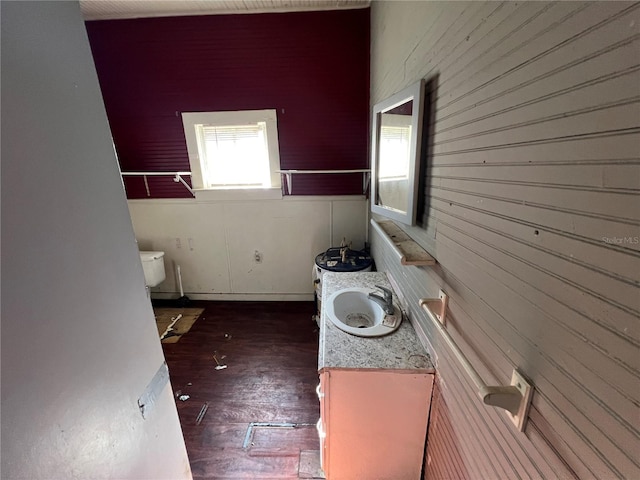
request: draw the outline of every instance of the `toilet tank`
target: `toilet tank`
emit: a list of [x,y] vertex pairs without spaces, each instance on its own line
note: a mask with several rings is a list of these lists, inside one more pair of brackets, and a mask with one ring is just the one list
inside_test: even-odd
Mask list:
[[156,286],[165,280],[164,252],[160,251],[139,251],[144,273],[146,287],[152,287]]

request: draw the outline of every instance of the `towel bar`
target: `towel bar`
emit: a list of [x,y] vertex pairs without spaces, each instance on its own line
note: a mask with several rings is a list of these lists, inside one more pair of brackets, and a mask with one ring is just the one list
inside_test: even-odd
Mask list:
[[513,370],[510,386],[488,386],[482,379],[451,337],[445,327],[446,313],[448,301],[448,296],[441,290],[438,298],[424,298],[419,300],[419,305],[423,308],[434,325],[438,330],[466,372],[470,377],[478,390],[478,394],[485,404],[506,410],[512,421],[520,431],[524,431],[533,392],[533,387],[517,370]]

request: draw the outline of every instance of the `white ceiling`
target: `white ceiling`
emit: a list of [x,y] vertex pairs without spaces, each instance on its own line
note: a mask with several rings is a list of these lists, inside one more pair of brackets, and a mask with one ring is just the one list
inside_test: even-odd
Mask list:
[[370,0],[80,0],[80,6],[85,20],[96,20],[189,15],[230,14],[280,12],[341,9],[364,8],[370,6]]

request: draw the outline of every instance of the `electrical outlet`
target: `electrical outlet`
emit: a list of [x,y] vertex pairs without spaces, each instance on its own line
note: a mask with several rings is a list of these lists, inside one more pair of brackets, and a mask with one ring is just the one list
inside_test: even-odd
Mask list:
[[255,250],[254,255],[254,262],[257,263],[262,263],[262,253],[257,250]]
[[175,239],[176,249],[181,249],[182,245],[181,244],[181,239],[177,237]]

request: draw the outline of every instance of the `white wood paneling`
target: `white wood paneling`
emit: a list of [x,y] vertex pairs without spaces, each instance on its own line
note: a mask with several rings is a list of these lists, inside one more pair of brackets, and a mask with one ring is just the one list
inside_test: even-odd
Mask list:
[[343,239],[352,242],[352,248],[358,250],[363,249],[365,240],[363,233],[368,229],[368,203],[361,200],[345,200],[341,201],[333,201],[331,204],[331,225],[332,229],[331,236],[331,246],[339,246]]
[[[308,294],[312,288],[310,270],[316,255],[326,249],[330,221],[329,202],[265,202],[261,204],[235,203],[225,205],[224,223],[226,232],[231,281],[231,291],[246,293],[283,293]],[[259,251],[262,258],[260,264],[254,261],[254,251]]]
[[[140,250],[164,250],[167,280],[151,291],[157,298],[175,298],[179,291],[175,270],[176,265],[181,265],[184,292],[195,299],[282,300],[313,300],[313,289],[311,273],[315,256],[331,246],[338,246],[343,237],[357,249],[363,248],[366,234],[366,199],[358,196],[338,197],[292,197],[279,200],[251,201],[202,201],[186,199],[129,200],[129,209]],[[263,257],[259,264],[254,261],[255,250]]]
[[181,200],[173,201],[166,201],[129,201],[129,207],[139,250],[165,251],[164,261],[167,278],[162,284],[154,288],[153,292],[180,292],[175,268],[180,265],[184,291],[192,293],[226,293],[231,291],[228,257],[219,253],[226,252],[226,243],[225,231],[220,220],[224,216],[223,204],[207,204]]
[[[436,267],[401,267],[384,241],[370,230],[372,250],[378,269],[391,273],[402,290],[413,322],[425,332],[437,365],[438,379],[425,468],[427,478],[445,479],[472,478],[640,478],[638,407],[640,403],[640,74],[640,4],[624,2],[373,2],[372,11],[371,105],[423,77],[427,82],[431,104],[423,217],[416,227],[401,227],[440,262]],[[519,434],[500,411],[481,405],[469,380],[416,303],[420,297],[435,297],[440,287],[449,294],[449,331],[488,382],[508,383],[513,368],[520,368],[533,382],[535,389],[528,427]]]

